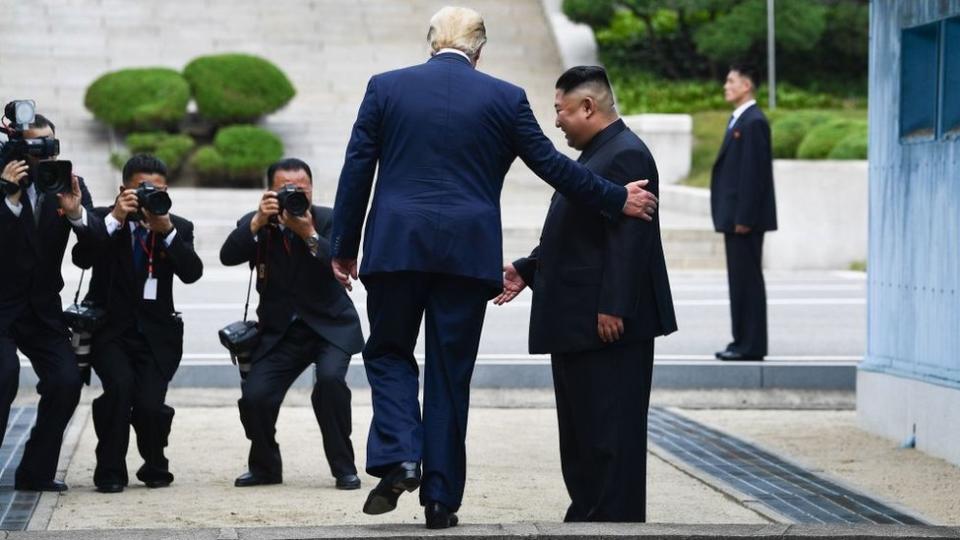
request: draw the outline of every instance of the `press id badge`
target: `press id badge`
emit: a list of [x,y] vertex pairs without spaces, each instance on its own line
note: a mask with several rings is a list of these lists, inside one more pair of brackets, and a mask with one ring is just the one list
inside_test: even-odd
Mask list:
[[155,301],[157,298],[157,279],[151,276],[146,279],[144,286],[144,291],[143,296],[144,300],[148,300]]

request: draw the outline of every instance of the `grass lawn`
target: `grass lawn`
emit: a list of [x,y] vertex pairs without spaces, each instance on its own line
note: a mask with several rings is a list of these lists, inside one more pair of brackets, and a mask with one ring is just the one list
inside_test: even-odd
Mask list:
[[[693,120],[693,143],[691,173],[682,183],[691,186],[708,188],[710,183],[711,170],[724,137],[727,123],[730,117],[731,111],[705,111],[692,114]],[[866,119],[866,109],[831,109],[825,111],[838,118],[861,119]],[[773,115],[768,114],[772,122],[779,116],[795,112],[778,109]]]

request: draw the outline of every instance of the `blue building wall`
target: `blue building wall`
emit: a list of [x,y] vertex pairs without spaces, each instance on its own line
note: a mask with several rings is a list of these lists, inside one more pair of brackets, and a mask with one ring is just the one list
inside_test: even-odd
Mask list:
[[[919,141],[900,140],[901,38],[903,29],[960,15],[960,0],[872,0],[871,7],[869,98],[869,158],[870,202],[867,355],[860,369],[960,389],[960,138],[941,137]],[[960,86],[948,83],[939,94],[960,99]]]

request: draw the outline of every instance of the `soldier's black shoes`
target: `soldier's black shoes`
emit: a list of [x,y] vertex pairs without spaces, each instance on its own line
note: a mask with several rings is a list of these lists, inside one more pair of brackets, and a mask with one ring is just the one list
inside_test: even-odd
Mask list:
[[762,361],[764,356],[750,356],[742,354],[738,352],[728,350],[716,353],[716,358],[723,361]]
[[69,489],[66,483],[56,480],[49,480],[51,481],[37,483],[31,482],[23,482],[19,481],[15,482],[15,490],[20,491],[60,492],[64,492]]
[[377,515],[392,511],[396,508],[398,498],[404,491],[411,492],[415,490],[420,486],[421,474],[419,465],[415,462],[403,462],[398,465],[382,478],[376,487],[371,490],[363,507],[363,512],[372,515]]
[[125,490],[123,484],[115,483],[117,484],[104,484],[95,486],[97,492],[110,494],[115,493],[119,493]]
[[456,514],[452,512],[444,505],[438,502],[428,502],[425,507],[425,520],[427,529],[443,529],[451,527],[455,527],[458,523],[458,518]]
[[282,479],[266,478],[262,478],[255,475],[248,471],[235,479],[234,487],[247,487],[263,485],[270,485],[282,483]]
[[340,490],[355,490],[361,488],[361,482],[359,478],[356,474],[349,474],[336,478],[336,488]]

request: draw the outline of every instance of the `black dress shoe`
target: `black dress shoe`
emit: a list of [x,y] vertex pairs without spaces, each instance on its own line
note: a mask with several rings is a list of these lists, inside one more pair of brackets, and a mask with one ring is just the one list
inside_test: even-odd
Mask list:
[[404,491],[411,492],[415,490],[420,486],[421,476],[419,464],[415,462],[402,462],[379,481],[377,486],[371,490],[363,507],[363,512],[370,515],[377,515],[392,511],[396,508],[398,498]]
[[117,483],[115,484],[104,484],[96,486],[96,491],[102,493],[109,493],[107,494],[118,493],[124,491],[124,485]]
[[733,351],[724,351],[717,354],[717,358],[723,361],[762,361],[764,356],[749,356]]
[[425,516],[426,528],[431,529],[443,529],[456,526],[458,523],[458,518],[456,514],[452,512],[444,505],[438,502],[428,502],[425,507]]
[[36,483],[15,481],[15,490],[20,491],[60,492],[64,492],[68,490],[68,486],[63,482],[56,480],[49,480],[51,481]]
[[172,481],[170,480],[149,480],[144,482],[147,488],[154,489],[167,487],[171,485]]
[[336,478],[336,488],[340,490],[355,490],[361,488],[361,481],[356,474],[349,474]]
[[247,487],[263,485],[273,485],[282,483],[282,479],[261,478],[248,471],[235,479],[234,487]]

